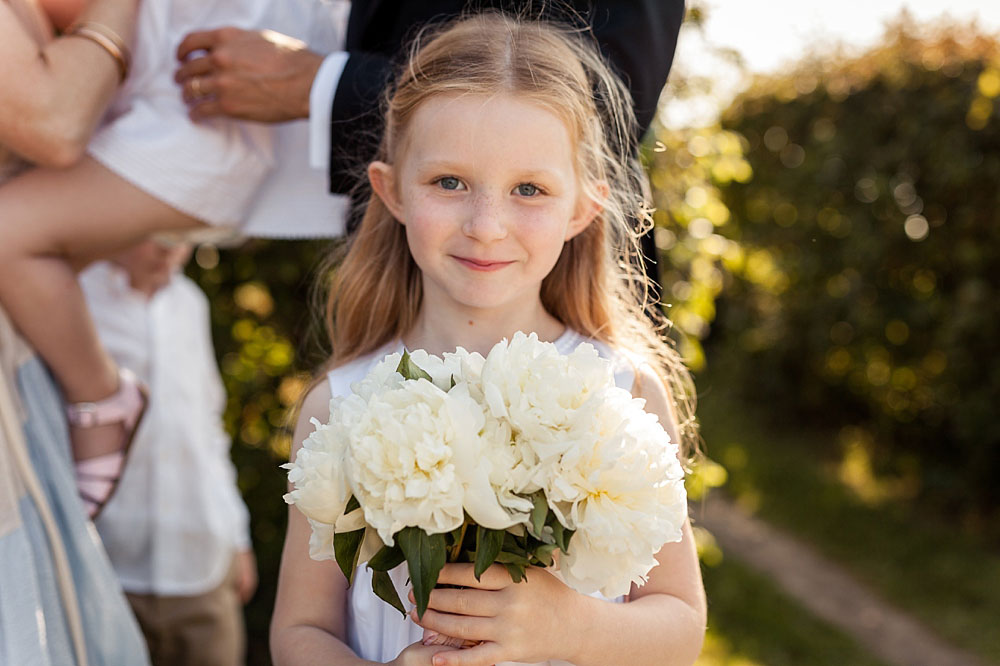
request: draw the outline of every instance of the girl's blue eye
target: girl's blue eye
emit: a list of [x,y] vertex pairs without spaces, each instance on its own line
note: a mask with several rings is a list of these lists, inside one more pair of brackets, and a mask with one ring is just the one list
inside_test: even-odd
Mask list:
[[461,182],[458,178],[454,177],[447,176],[439,179],[438,183],[443,189],[448,190],[458,190],[461,186]]
[[536,185],[529,183],[524,183],[517,186],[516,190],[519,195],[527,197],[532,197],[540,193],[539,189]]

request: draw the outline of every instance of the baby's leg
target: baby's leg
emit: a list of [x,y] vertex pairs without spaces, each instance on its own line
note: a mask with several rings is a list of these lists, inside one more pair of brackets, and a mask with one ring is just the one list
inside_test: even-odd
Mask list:
[[[0,187],[0,302],[22,334],[51,368],[68,403],[97,402],[117,392],[118,374],[116,366],[100,344],[75,273],[91,261],[103,258],[158,231],[194,229],[202,223],[172,208],[135,187],[87,157],[77,165],[66,170],[35,169]],[[84,459],[117,451],[122,447],[121,425],[114,424],[71,429],[75,458]]]

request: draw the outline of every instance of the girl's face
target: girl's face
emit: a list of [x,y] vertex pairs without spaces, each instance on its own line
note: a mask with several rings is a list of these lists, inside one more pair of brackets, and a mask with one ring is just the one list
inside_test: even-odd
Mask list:
[[554,266],[566,240],[581,232],[599,211],[600,206],[582,195],[574,164],[574,152],[568,128],[556,114],[528,100],[512,96],[439,95],[423,103],[413,115],[395,165],[375,162],[368,168],[373,188],[401,224],[405,225],[409,249],[422,272],[425,304],[431,307],[443,305],[465,310],[502,310],[511,307],[530,307],[538,304],[541,282]]

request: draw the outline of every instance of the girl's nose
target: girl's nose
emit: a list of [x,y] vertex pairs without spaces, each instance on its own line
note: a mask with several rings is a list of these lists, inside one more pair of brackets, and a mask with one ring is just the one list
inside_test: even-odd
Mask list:
[[489,242],[504,239],[507,235],[507,226],[503,204],[500,197],[487,194],[482,194],[474,198],[471,210],[463,226],[463,234],[482,242]]

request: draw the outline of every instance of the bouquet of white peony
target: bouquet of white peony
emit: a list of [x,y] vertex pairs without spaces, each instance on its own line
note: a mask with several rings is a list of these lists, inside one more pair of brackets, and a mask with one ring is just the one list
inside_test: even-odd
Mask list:
[[677,447],[640,399],[615,386],[611,364],[586,342],[567,356],[532,335],[518,334],[497,344],[486,357],[460,349],[437,358],[421,350],[387,356],[346,396],[332,399],[328,424],[319,423],[287,468],[293,489],[284,499],[300,509],[311,524],[310,556],[316,560],[335,559],[350,582],[359,562],[368,562],[375,594],[405,613],[387,572],[406,561],[420,616],[445,562],[474,562],[477,576],[498,561],[518,583],[531,566],[551,567],[558,549],[560,573],[567,584],[585,594],[599,590],[608,598],[627,593],[632,583],[643,584],[662,545],[680,540],[686,515],[686,498]]

